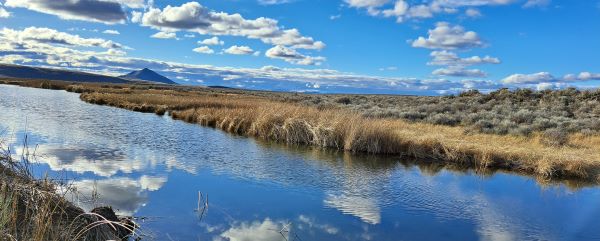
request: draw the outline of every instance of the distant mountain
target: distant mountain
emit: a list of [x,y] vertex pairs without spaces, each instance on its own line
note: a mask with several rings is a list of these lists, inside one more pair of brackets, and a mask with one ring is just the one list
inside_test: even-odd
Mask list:
[[40,79],[55,80],[79,82],[96,82],[119,83],[127,83],[131,81],[122,78],[102,75],[73,71],[47,68],[23,66],[18,65],[0,64],[0,77],[32,79]]
[[134,71],[126,75],[120,76],[122,78],[133,80],[137,80],[148,81],[167,84],[177,84],[177,83],[147,68],[138,71]]

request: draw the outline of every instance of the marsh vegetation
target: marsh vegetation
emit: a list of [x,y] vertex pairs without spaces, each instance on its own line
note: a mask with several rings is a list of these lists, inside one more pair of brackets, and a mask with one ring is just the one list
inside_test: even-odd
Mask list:
[[478,169],[503,169],[545,178],[575,178],[600,181],[600,151],[596,148],[600,143],[597,125],[599,92],[572,90],[536,92],[528,90],[507,91],[501,90],[488,94],[470,92],[455,96],[430,97],[367,95],[316,95],[174,86],[128,85],[87,85],[52,82],[57,87],[82,94],[81,99],[90,103],[113,106],[141,112],[148,112],[162,115],[167,113],[174,118],[217,128],[237,134],[291,144],[301,144],[341,150],[356,153],[389,154],[421,159],[456,163]]

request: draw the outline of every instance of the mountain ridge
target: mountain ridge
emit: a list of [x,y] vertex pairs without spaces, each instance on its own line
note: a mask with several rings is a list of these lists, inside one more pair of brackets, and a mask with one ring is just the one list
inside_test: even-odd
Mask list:
[[93,82],[116,83],[128,83],[132,81],[117,77],[103,75],[69,70],[27,66],[7,64],[0,64],[0,77],[9,78],[43,79],[64,81],[83,82]]

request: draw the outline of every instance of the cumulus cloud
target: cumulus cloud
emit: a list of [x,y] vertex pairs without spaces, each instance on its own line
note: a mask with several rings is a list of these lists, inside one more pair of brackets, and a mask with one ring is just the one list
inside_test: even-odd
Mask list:
[[265,56],[276,59],[281,59],[293,64],[304,65],[320,65],[326,59],[323,57],[313,57],[304,55],[299,53],[294,49],[285,47],[286,46],[277,45],[270,49],[265,53]]
[[236,55],[249,55],[254,53],[255,51],[249,47],[247,46],[240,46],[234,45],[224,50],[225,53]]
[[101,0],[104,1],[113,2],[121,4],[130,8],[142,8],[146,7],[146,0]]
[[575,83],[580,82],[578,83],[589,81],[600,81],[600,74],[596,73],[584,72],[577,74],[568,74],[561,78],[555,76],[548,72],[538,72],[540,73],[526,74],[514,74],[507,77],[501,80],[500,82],[507,86],[514,86],[521,87],[534,88],[540,90],[555,89],[559,89],[571,86]]
[[164,39],[175,39],[177,38],[176,33],[172,32],[157,32],[151,36],[151,38]]
[[528,74],[514,74],[507,77],[501,80],[502,83],[507,84],[536,84],[545,82],[546,83],[552,82],[556,82],[560,79],[558,79],[548,72],[538,72],[540,73]]
[[428,38],[420,37],[412,42],[412,46],[415,47],[433,49],[444,49],[448,50],[455,49],[467,49],[484,46],[484,42],[480,38],[476,32],[470,31],[466,31],[462,26],[456,25],[451,25],[446,22],[438,22],[435,28],[428,31]]
[[522,6],[525,8],[543,7],[544,7],[548,6],[551,2],[551,0],[529,0]]
[[[255,221],[251,223],[242,223],[236,226],[234,226],[219,235],[227,240],[234,241],[248,241],[253,240],[274,241],[278,241],[284,239],[289,241],[289,233],[293,230],[283,222],[276,222],[266,218],[263,222]],[[288,232],[281,233],[277,231],[284,229],[285,227]]]
[[[139,180],[128,178],[118,178],[95,180],[81,180],[70,183],[70,188],[74,189],[75,193],[69,191],[67,198],[78,202],[85,210],[89,211],[99,205],[110,205],[117,211],[118,215],[122,215],[131,216],[148,201],[148,192],[158,190],[166,183],[167,179],[163,177],[153,177],[143,175]],[[97,196],[97,200],[90,202],[85,198],[91,198]]]
[[29,27],[22,30],[16,30],[7,28],[3,28],[0,34],[6,38],[10,38],[11,41],[17,43],[22,43],[27,41],[31,41],[41,43],[51,43],[65,45],[88,47],[99,47],[109,49],[117,49],[126,48],[122,45],[112,41],[99,38],[83,38],[77,35],[61,32],[48,28]]
[[483,64],[498,64],[502,62],[498,58],[487,56],[482,57],[478,56],[474,56],[466,58],[460,58],[456,53],[444,50],[441,51],[434,51],[429,55],[433,58],[431,62],[427,63],[430,65],[437,65],[460,66],[467,66]]
[[481,70],[477,69],[468,69],[457,67],[450,67],[448,68],[443,68],[437,69],[432,72],[432,74],[437,75],[443,76],[464,77],[486,77],[487,75],[486,73]]
[[26,8],[30,10],[58,16],[60,18],[70,20],[79,20],[97,22],[109,24],[124,23],[127,18],[127,16],[120,2],[125,2],[123,1],[80,0],[61,1],[35,0],[7,0],[4,6],[16,8]]
[[288,3],[292,1],[293,0],[258,0],[258,3],[262,5],[274,5]]
[[2,7],[3,5],[1,1],[0,4],[0,18],[6,18],[10,17],[11,13],[6,10]]
[[564,76],[563,79],[567,81],[585,81],[596,80],[600,80],[600,73],[581,72],[577,75],[573,74],[569,74]]
[[104,31],[103,32],[103,33],[108,34],[115,35],[119,35],[120,33],[119,31],[115,30],[106,30]]
[[[432,94],[437,93],[454,93],[465,89],[494,88],[502,86],[514,86],[518,84],[505,84],[501,82],[479,81],[456,81],[444,79],[426,79],[395,77],[367,76],[327,69],[284,68],[273,66],[267,66],[260,68],[244,68],[222,67],[206,65],[197,65],[140,58],[128,57],[125,52],[118,49],[108,49],[101,51],[95,48],[83,50],[78,48],[83,47],[102,45],[97,43],[80,43],[69,39],[70,44],[66,44],[62,41],[48,41],[36,39],[14,37],[21,35],[13,33],[20,30],[5,29],[0,32],[0,62],[5,63],[34,66],[68,68],[74,70],[114,75],[121,75],[125,73],[143,68],[149,68],[159,71],[169,77],[183,79],[208,85],[226,85],[257,89],[271,89],[301,91],[318,91],[324,93],[335,93],[339,92],[356,93],[393,93],[397,94],[420,93]],[[281,47],[266,53],[273,57],[283,58],[289,61],[306,61],[294,49]],[[576,75],[568,75],[574,78],[571,82],[590,80],[600,77],[600,74],[583,72]],[[566,77],[561,81],[568,81]],[[493,83],[500,83],[495,87]]]
[[246,19],[237,13],[233,14],[222,12],[217,12],[209,9],[196,2],[190,2],[177,6],[167,6],[163,9],[153,8],[148,9],[142,16],[140,20],[143,26],[146,26],[164,31],[179,31],[183,30],[198,33],[204,35],[212,35],[219,36],[223,35],[238,36],[254,39],[259,39],[263,42],[268,44],[288,46],[293,48],[310,49],[321,49],[325,47],[324,43],[320,41],[316,41],[310,37],[302,36],[297,29],[283,29],[278,26],[278,21],[273,19],[261,17],[256,19]]
[[202,40],[203,41],[198,41],[198,44],[209,45],[224,45],[224,41],[220,40],[217,36],[210,38]]
[[381,13],[381,10],[378,8],[390,2],[390,0],[344,0],[346,4],[351,7],[358,8],[363,8],[367,9],[368,13],[371,15],[377,15]]
[[398,23],[408,19],[418,19],[431,18],[440,13],[457,13],[460,8],[469,8],[472,10],[467,10],[467,15],[471,17],[479,16],[478,11],[472,8],[474,7],[500,5],[506,5],[519,1],[517,0],[440,0],[424,1],[421,3],[409,4],[409,1],[401,0],[389,1],[391,0],[344,0],[351,7],[366,9],[369,14],[374,16],[395,17]]
[[339,210],[343,213],[352,215],[360,218],[363,222],[374,225],[381,223],[381,209],[374,199],[366,197],[342,195],[335,195],[329,194],[324,201],[325,206],[335,208]]
[[470,17],[471,18],[478,18],[482,16],[481,12],[477,9],[473,8],[470,8],[465,11],[466,16]]
[[202,47],[198,47],[192,50],[194,51],[194,52],[206,54],[213,54],[214,52],[215,51],[210,48],[211,47],[205,46],[200,46]]
[[478,56],[474,56],[466,58],[460,58],[456,53],[444,50],[442,51],[434,51],[429,55],[432,57],[432,61],[429,62],[428,65],[443,66],[447,66],[446,68],[442,68],[434,70],[431,74],[443,76],[466,77],[484,77],[488,75],[484,71],[477,69],[467,69],[465,68],[473,65],[490,64],[500,64],[500,59],[488,56],[482,57]]

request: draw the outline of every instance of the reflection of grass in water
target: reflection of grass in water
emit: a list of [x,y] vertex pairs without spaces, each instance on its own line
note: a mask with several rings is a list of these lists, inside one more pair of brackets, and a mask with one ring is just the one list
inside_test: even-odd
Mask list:
[[[579,133],[566,136],[560,143],[569,143],[564,145],[548,145],[547,137],[553,134],[536,132],[526,136],[485,134],[467,131],[462,127],[409,122],[397,119],[377,118],[367,118],[360,113],[330,106],[311,107],[287,102],[276,102],[266,94],[261,95],[254,92],[211,90],[190,87],[107,85],[72,85],[64,84],[63,88],[73,91],[82,92],[81,99],[91,103],[104,104],[141,112],[168,113],[174,118],[217,128],[233,133],[295,145],[305,145],[342,150],[354,153],[389,154],[420,160],[429,160],[463,168],[468,167],[483,173],[487,170],[504,170],[532,175],[545,180],[558,179],[580,179],[596,183],[600,180],[600,151],[597,147],[600,143],[600,136]],[[274,93],[278,100],[284,100],[288,95],[293,102],[295,94]]]
[[[12,160],[11,152],[0,145],[0,240],[25,240],[38,241],[71,240],[116,240],[129,235],[136,225],[131,222],[121,222],[115,217],[107,219],[112,210],[99,215],[98,211],[86,212],[70,203],[62,196],[57,194],[55,183],[46,178],[37,181],[31,176],[29,160],[32,154],[25,150],[20,161]],[[23,149],[28,150],[25,144]],[[105,208],[97,210],[108,210]]]
[[[324,149],[301,145],[291,145],[283,143],[261,140],[259,140],[255,143],[268,148],[275,148],[306,157],[307,159],[316,161],[327,164],[331,168],[340,168],[340,161],[345,162],[342,164],[372,170],[387,170],[395,168],[400,164],[406,171],[416,167],[422,174],[429,176],[434,176],[438,175],[443,171],[447,171],[459,175],[476,175],[482,178],[490,178],[499,173],[503,173],[516,174],[514,172],[496,168],[476,168],[472,166],[459,163],[449,162],[441,162],[434,159],[418,159],[407,157],[401,157],[390,155],[376,155],[361,153],[351,153],[333,149]],[[564,185],[573,190],[577,190],[586,187],[598,185],[593,180],[560,178],[549,179],[535,175],[536,182],[543,187],[547,187],[559,185]],[[530,175],[523,175],[527,177]]]

